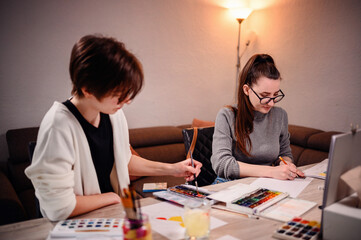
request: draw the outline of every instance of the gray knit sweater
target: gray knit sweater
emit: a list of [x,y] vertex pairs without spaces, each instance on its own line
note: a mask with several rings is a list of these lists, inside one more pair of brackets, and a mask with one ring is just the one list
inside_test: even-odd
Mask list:
[[234,131],[235,121],[235,116],[232,110],[228,108],[222,108],[217,115],[215,126],[215,131],[213,137],[212,149],[213,153],[211,158],[212,166],[217,175],[220,177],[228,179],[235,179],[240,178],[238,161],[246,163],[262,165],[272,165],[278,158],[278,156],[287,156],[293,159],[290,146],[288,127],[288,119],[286,111],[278,107],[273,107],[269,113],[265,114],[255,111],[254,114],[254,130],[250,135],[251,143],[252,141],[251,157],[245,156],[236,145],[236,139]]

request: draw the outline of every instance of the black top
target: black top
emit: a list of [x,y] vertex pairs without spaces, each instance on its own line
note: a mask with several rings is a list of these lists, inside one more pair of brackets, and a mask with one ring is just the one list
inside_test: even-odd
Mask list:
[[113,192],[113,190],[110,181],[110,174],[114,164],[113,136],[111,122],[108,114],[100,113],[100,122],[98,128],[89,123],[81,114],[76,107],[72,104],[70,100],[63,102],[63,103],[72,113],[77,119],[81,125],[84,132],[86,136],[90,149],[93,162],[96,172],[101,192],[103,193],[108,192]]

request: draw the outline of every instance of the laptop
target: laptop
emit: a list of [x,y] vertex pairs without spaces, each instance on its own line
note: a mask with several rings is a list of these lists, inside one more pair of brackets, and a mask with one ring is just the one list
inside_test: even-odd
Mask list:
[[[321,232],[324,237],[337,239],[337,234],[344,239],[351,239],[346,236],[354,236],[355,232],[360,232],[360,225],[357,231],[352,225],[359,221],[351,217],[349,223],[338,223],[338,221],[346,221],[349,217],[343,214],[346,214],[347,206],[338,213],[331,213],[335,210],[331,210],[333,204],[336,204],[340,201],[351,195],[354,192],[342,181],[340,181],[340,176],[344,173],[356,167],[361,165],[361,129],[352,132],[341,134],[333,135],[331,141],[329,155],[329,159],[323,199],[322,211]],[[350,208],[351,212],[356,212],[361,209],[355,208]],[[340,235],[341,234],[347,234],[345,235]]]

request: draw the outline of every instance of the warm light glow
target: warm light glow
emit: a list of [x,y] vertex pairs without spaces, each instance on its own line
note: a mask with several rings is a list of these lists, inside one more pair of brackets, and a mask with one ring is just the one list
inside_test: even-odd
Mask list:
[[223,7],[231,9],[236,8],[244,8],[249,6],[248,0],[217,0]]
[[230,9],[232,15],[237,19],[245,19],[251,14],[252,10],[253,9],[245,8],[232,8],[234,9]]
[[210,4],[225,8],[231,9],[236,8],[247,7],[256,10],[264,9],[276,5],[274,4],[279,4],[279,0],[201,0]]

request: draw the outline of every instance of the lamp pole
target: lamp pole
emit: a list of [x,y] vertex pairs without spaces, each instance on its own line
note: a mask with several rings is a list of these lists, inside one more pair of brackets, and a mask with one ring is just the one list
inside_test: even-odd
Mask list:
[[238,86],[239,82],[238,80],[239,76],[239,72],[241,64],[239,51],[240,47],[240,38],[241,28],[241,24],[244,19],[245,18],[237,18],[237,20],[239,24],[238,38],[237,51],[237,56],[236,73],[236,83],[235,98],[236,102],[238,97],[237,95],[238,91]]

